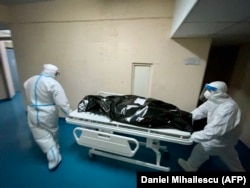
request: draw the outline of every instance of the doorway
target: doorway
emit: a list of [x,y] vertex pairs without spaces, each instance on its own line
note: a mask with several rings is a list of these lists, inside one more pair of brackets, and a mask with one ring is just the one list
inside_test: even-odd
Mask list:
[[[223,81],[229,85],[233,72],[238,54],[239,50],[239,46],[212,46],[210,51],[209,54],[207,66],[205,73],[201,90],[202,91],[204,85],[213,81]],[[203,102],[199,101],[198,101],[198,105],[199,105]]]
[[15,92],[20,92],[20,88],[19,77],[17,69],[16,61],[15,56],[14,49],[12,48],[7,48],[6,51],[7,52],[7,56],[9,64],[11,74],[14,86]]

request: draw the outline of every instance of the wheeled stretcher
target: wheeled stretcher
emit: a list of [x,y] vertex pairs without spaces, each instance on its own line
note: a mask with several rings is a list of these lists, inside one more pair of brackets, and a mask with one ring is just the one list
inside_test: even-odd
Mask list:
[[[163,171],[170,171],[170,167],[162,166],[161,161],[162,155],[160,149],[167,153],[167,147],[161,145],[161,142],[170,142],[185,145],[192,145],[192,140],[190,139],[191,133],[180,130],[174,129],[158,129],[141,127],[114,121],[113,121],[108,117],[103,115],[97,114],[90,112],[80,112],[76,109],[66,118],[66,122],[77,126],[73,131],[74,138],[79,145],[91,148],[89,151],[89,156],[98,155],[134,164],[139,165],[158,170]],[[137,160],[133,158],[141,145],[147,148],[151,149],[155,152],[156,156],[156,163],[149,163],[142,160]],[[141,139],[146,141],[138,141],[138,138],[143,138]]]

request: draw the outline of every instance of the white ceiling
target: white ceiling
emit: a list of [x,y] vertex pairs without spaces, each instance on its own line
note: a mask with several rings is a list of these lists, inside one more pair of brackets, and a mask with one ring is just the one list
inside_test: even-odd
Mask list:
[[[214,44],[237,44],[250,43],[250,0],[199,0],[194,7],[187,16],[184,21],[172,36],[173,38],[202,37],[209,37],[213,38]],[[54,1],[52,0],[0,0],[0,4],[8,6],[39,2],[42,1]],[[8,29],[5,23],[0,23],[0,29]]]
[[213,38],[214,44],[235,44],[250,43],[250,0],[199,0],[195,5],[177,31],[174,33],[173,38],[199,37],[209,37]]

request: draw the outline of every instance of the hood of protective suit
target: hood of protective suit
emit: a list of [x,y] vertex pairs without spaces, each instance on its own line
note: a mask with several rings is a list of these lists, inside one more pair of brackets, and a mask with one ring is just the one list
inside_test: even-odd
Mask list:
[[206,85],[213,88],[215,88],[215,90],[210,91],[206,91],[206,92],[205,96],[207,100],[217,103],[223,103],[227,98],[228,100],[229,96],[227,93],[227,86],[225,82],[219,81],[214,81],[216,82],[212,82]]
[[44,64],[43,68],[44,68],[42,72],[42,74],[47,75],[45,76],[50,76],[54,78],[55,78],[57,74],[59,71],[58,67],[54,65],[50,64]]

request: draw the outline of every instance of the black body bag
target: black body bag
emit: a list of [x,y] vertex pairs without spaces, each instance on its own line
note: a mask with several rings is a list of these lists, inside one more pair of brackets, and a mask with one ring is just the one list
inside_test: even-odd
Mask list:
[[97,95],[87,95],[79,102],[78,107],[78,112],[91,112],[99,114],[108,116],[111,120],[115,121],[134,125],[149,128],[174,128],[185,131],[193,132],[192,123],[192,113],[181,110],[177,107],[175,105],[151,98],[146,98],[134,95],[113,95],[105,97]]

